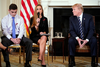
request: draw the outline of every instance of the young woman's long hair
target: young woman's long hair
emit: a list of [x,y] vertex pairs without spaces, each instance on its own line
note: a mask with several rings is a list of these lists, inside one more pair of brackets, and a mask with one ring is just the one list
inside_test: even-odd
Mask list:
[[37,11],[37,7],[40,6],[41,6],[42,10],[42,18],[44,16],[43,13],[43,9],[42,5],[38,4],[35,8],[33,19],[32,26],[31,24],[31,28],[35,26],[37,23],[36,19],[38,18]]

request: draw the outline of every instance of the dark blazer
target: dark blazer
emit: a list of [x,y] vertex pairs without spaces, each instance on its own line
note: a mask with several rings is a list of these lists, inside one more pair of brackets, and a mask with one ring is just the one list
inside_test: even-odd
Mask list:
[[[93,36],[94,32],[95,29],[92,15],[87,14],[83,13],[82,22],[82,26],[84,37],[84,39],[89,39]],[[72,37],[78,37],[76,36],[80,37],[80,33],[79,28],[78,20],[76,16],[71,16],[69,20],[70,22],[70,24],[69,31]]]
[[[42,17],[40,20],[39,29],[38,33],[35,28],[36,27],[31,28],[32,32],[30,35],[30,38],[37,37],[37,34],[38,36],[40,32],[44,32],[48,33],[48,21],[46,17]],[[30,25],[32,25],[33,21],[33,16],[30,20]]]

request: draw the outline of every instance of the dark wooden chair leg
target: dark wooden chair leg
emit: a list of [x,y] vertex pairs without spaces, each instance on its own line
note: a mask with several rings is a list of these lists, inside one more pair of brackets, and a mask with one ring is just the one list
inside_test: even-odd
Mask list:
[[53,61],[53,40],[52,42],[52,63]]
[[69,47],[68,49],[68,61],[70,65],[70,58]]
[[56,49],[55,45],[56,47],[55,43],[55,41],[53,45],[54,45],[54,61],[56,58]]
[[63,51],[62,49],[63,57],[63,64],[64,62],[64,43],[63,41],[62,47]]

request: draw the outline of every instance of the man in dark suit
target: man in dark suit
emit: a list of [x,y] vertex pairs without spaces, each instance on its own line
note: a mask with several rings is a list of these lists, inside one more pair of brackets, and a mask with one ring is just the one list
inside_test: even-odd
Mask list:
[[90,46],[91,50],[91,54],[92,58],[91,65],[93,67],[95,67],[95,60],[97,45],[97,41],[95,37],[93,36],[94,32],[95,29],[93,20],[92,15],[87,14],[83,13],[83,8],[82,4],[74,4],[72,7],[73,16],[71,16],[69,20],[70,22],[69,33],[70,31],[71,37],[70,37],[68,42],[69,46],[69,52],[70,50],[69,54],[70,52],[71,63],[68,65],[71,67],[75,66],[75,62],[74,58],[75,54],[75,47],[78,43],[80,47],[81,48],[88,43]]

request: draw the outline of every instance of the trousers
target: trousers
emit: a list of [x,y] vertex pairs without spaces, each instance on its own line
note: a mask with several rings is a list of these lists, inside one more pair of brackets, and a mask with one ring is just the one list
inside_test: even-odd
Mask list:
[[[31,61],[32,59],[32,41],[29,39],[23,36],[20,43],[21,46],[25,46],[26,54],[26,61]],[[5,36],[4,36],[0,38],[2,39],[2,42],[1,43],[5,46],[7,47],[13,44],[14,43]],[[4,60],[5,62],[9,61],[9,53],[5,52],[7,51],[2,50],[3,56],[4,56]]]
[[[75,50],[77,44],[78,46],[78,41],[74,38],[76,37],[70,37],[68,43],[69,53],[71,56],[75,56]],[[96,56],[97,50],[97,39],[93,36],[90,40],[89,38],[89,42],[86,44],[89,44],[91,51],[91,56]]]

